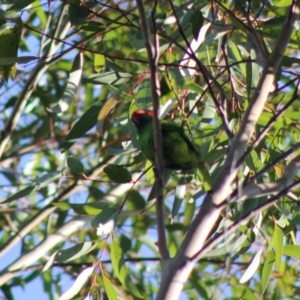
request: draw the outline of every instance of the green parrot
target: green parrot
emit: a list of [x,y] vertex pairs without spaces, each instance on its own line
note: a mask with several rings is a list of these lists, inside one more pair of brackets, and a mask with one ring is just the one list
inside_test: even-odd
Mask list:
[[[210,190],[211,186],[209,182],[210,178],[204,162],[200,154],[193,144],[185,134],[184,129],[172,122],[163,120],[161,121],[162,139],[162,147],[164,163],[165,168],[176,170],[188,170],[194,168],[200,169],[201,171],[200,178],[204,186],[205,190]],[[155,160],[154,145],[153,118],[153,111],[144,109],[138,109],[132,114],[131,119],[137,129],[138,137],[143,155],[154,164]]]

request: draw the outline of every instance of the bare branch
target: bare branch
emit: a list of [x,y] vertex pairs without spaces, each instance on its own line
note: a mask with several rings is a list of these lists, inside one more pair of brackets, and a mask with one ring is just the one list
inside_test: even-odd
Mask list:
[[157,228],[158,228],[158,246],[161,256],[163,262],[169,259],[169,254],[166,241],[165,229],[164,212],[163,178],[163,162],[162,147],[161,126],[159,118],[160,114],[160,86],[158,78],[158,69],[157,65],[159,56],[158,38],[156,33],[155,20],[155,11],[157,2],[156,1],[152,13],[152,21],[154,28],[154,45],[152,43],[147,19],[143,2],[142,0],[138,0],[137,4],[139,11],[141,23],[141,27],[149,59],[150,73],[152,88],[153,115],[154,137],[155,161],[155,168],[156,200]]

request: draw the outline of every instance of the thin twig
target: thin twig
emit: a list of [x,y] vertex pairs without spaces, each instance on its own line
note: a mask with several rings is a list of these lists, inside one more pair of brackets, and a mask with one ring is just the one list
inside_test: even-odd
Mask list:
[[150,75],[152,87],[153,115],[154,137],[155,161],[155,173],[156,195],[156,211],[157,219],[158,241],[158,247],[163,263],[169,259],[169,252],[167,246],[165,230],[164,209],[163,182],[163,164],[162,147],[161,126],[159,118],[160,102],[160,92],[158,76],[158,67],[157,67],[159,55],[158,51],[159,47],[155,24],[155,13],[157,2],[155,1],[154,7],[151,15],[154,29],[154,47],[152,42],[146,15],[144,5],[142,0],[137,0],[137,4],[140,16],[141,23],[141,27],[149,59]]

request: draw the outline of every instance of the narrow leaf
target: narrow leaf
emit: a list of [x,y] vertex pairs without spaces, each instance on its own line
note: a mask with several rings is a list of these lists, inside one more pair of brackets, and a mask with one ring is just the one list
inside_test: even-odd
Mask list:
[[203,25],[204,20],[202,14],[200,10],[197,10],[192,14],[190,19],[190,23],[192,27],[192,31],[194,39],[197,40],[198,38],[199,33]]
[[82,163],[77,159],[73,157],[68,157],[67,160],[67,164],[70,169],[71,173],[77,175],[83,175],[84,173],[84,168]]
[[69,248],[58,252],[56,256],[55,260],[59,262],[66,262],[74,260],[85,255],[94,249],[99,244],[89,241],[87,242],[81,243]]
[[102,107],[98,115],[97,122],[97,130],[100,134],[101,136],[103,135],[103,131],[104,121],[107,116],[112,109],[113,109],[117,102],[117,99],[114,97],[112,97],[108,99]]
[[119,215],[119,211],[115,208],[107,208],[101,212],[91,221],[91,225],[92,227],[97,229],[97,235],[101,235],[110,233],[114,228],[117,222]]
[[137,298],[143,298],[136,286],[133,282],[128,272],[125,261],[123,257],[123,255],[122,250],[118,244],[115,240],[112,241],[111,250],[111,258],[114,271],[116,275],[120,281],[124,289],[125,289]]
[[62,153],[69,149],[76,141],[79,137],[80,138],[94,126],[96,125],[97,121],[97,117],[100,110],[103,104],[99,102],[90,107],[81,117],[75,124],[66,137],[64,142],[60,145],[60,149]]
[[58,253],[58,251],[55,251],[50,257],[44,267],[42,271],[43,272],[47,271],[53,264]]
[[[0,33],[0,60],[4,60],[8,58],[16,59],[19,46],[21,38],[22,28],[21,26],[17,24],[12,28],[7,29],[1,32]],[[4,65],[0,65],[0,86],[1,86],[3,82],[7,82],[9,78],[9,77],[13,79],[15,78],[16,74],[16,63],[14,62],[12,63],[7,65],[6,62]]]
[[28,195],[33,191],[38,189],[38,186],[36,185],[31,185],[20,191],[11,196],[4,201],[0,202],[1,204],[6,203],[13,202],[11,201],[17,200]]
[[118,209],[118,205],[111,202],[110,202],[100,201],[102,202],[90,203],[77,204],[71,203],[61,203],[63,202],[55,203],[51,203],[55,206],[63,210],[73,209],[78,214],[94,216],[99,214],[100,213],[104,210],[111,208],[112,209]]
[[128,170],[121,166],[113,165],[114,164],[110,164],[106,166],[103,171],[111,180],[117,183],[127,183],[132,181],[132,179],[131,175],[128,171]]
[[107,278],[102,272],[102,277],[105,289],[106,294],[109,300],[118,300],[118,297],[112,283],[109,278]]
[[275,228],[273,237],[275,252],[275,264],[277,269],[279,273],[281,273],[282,265],[283,246],[283,233],[280,227],[276,224],[275,223]]
[[77,93],[81,79],[83,68],[83,53],[79,52],[75,58],[69,77],[69,79],[64,93],[62,97],[58,102],[58,103],[53,106],[47,109],[53,113],[61,113],[67,110],[74,99]]
[[262,295],[266,289],[269,282],[272,270],[274,265],[275,259],[275,254],[272,250],[268,252],[262,270],[262,278],[261,282],[262,286]]
[[86,82],[94,84],[102,84],[115,85],[113,86],[120,85],[125,85],[129,82],[132,77],[132,75],[128,73],[122,72],[117,72],[113,71],[111,72],[102,73],[98,74],[94,74],[88,77],[88,79],[85,79],[84,82]]
[[82,272],[81,272],[69,290],[66,291],[59,299],[59,300],[63,300],[74,299],[74,296],[78,294],[81,289],[90,277],[92,274],[94,270],[94,266],[92,267],[87,268]]
[[102,69],[105,65],[105,56],[102,54],[95,53],[94,56],[94,66],[95,72],[100,73]]
[[178,182],[178,184],[175,191],[175,197],[172,208],[172,220],[176,215],[177,217],[178,213],[183,201],[184,201],[184,197],[186,193],[186,184],[185,184],[182,182]]
[[284,246],[283,250],[283,254],[284,254],[288,256],[299,258],[300,258],[300,246],[296,245],[288,245]]
[[239,282],[240,283],[244,283],[251,279],[252,277],[255,273],[258,268],[260,263],[260,259],[262,252],[263,248],[261,246],[261,248],[255,255],[252,261],[241,278]]
[[61,177],[62,177],[62,172],[60,171],[53,171],[37,177],[31,180],[34,182],[38,184],[39,184],[39,188],[40,188],[47,185],[51,182],[52,182]]

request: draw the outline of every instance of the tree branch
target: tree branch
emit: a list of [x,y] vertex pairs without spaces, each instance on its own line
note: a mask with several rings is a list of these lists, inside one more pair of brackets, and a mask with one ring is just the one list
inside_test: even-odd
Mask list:
[[156,33],[155,12],[157,3],[156,0],[152,14],[152,19],[154,30],[154,47],[151,38],[148,23],[143,2],[142,0],[137,0],[137,4],[140,16],[141,23],[141,27],[149,59],[150,73],[152,88],[153,117],[154,135],[155,165],[155,174],[156,196],[156,212],[157,218],[158,240],[158,247],[163,263],[169,259],[169,254],[167,246],[165,230],[164,211],[163,181],[163,162],[162,147],[161,126],[159,118],[160,114],[160,86],[158,78],[158,67],[157,67],[159,55],[158,50],[159,49],[158,42],[158,38]]

